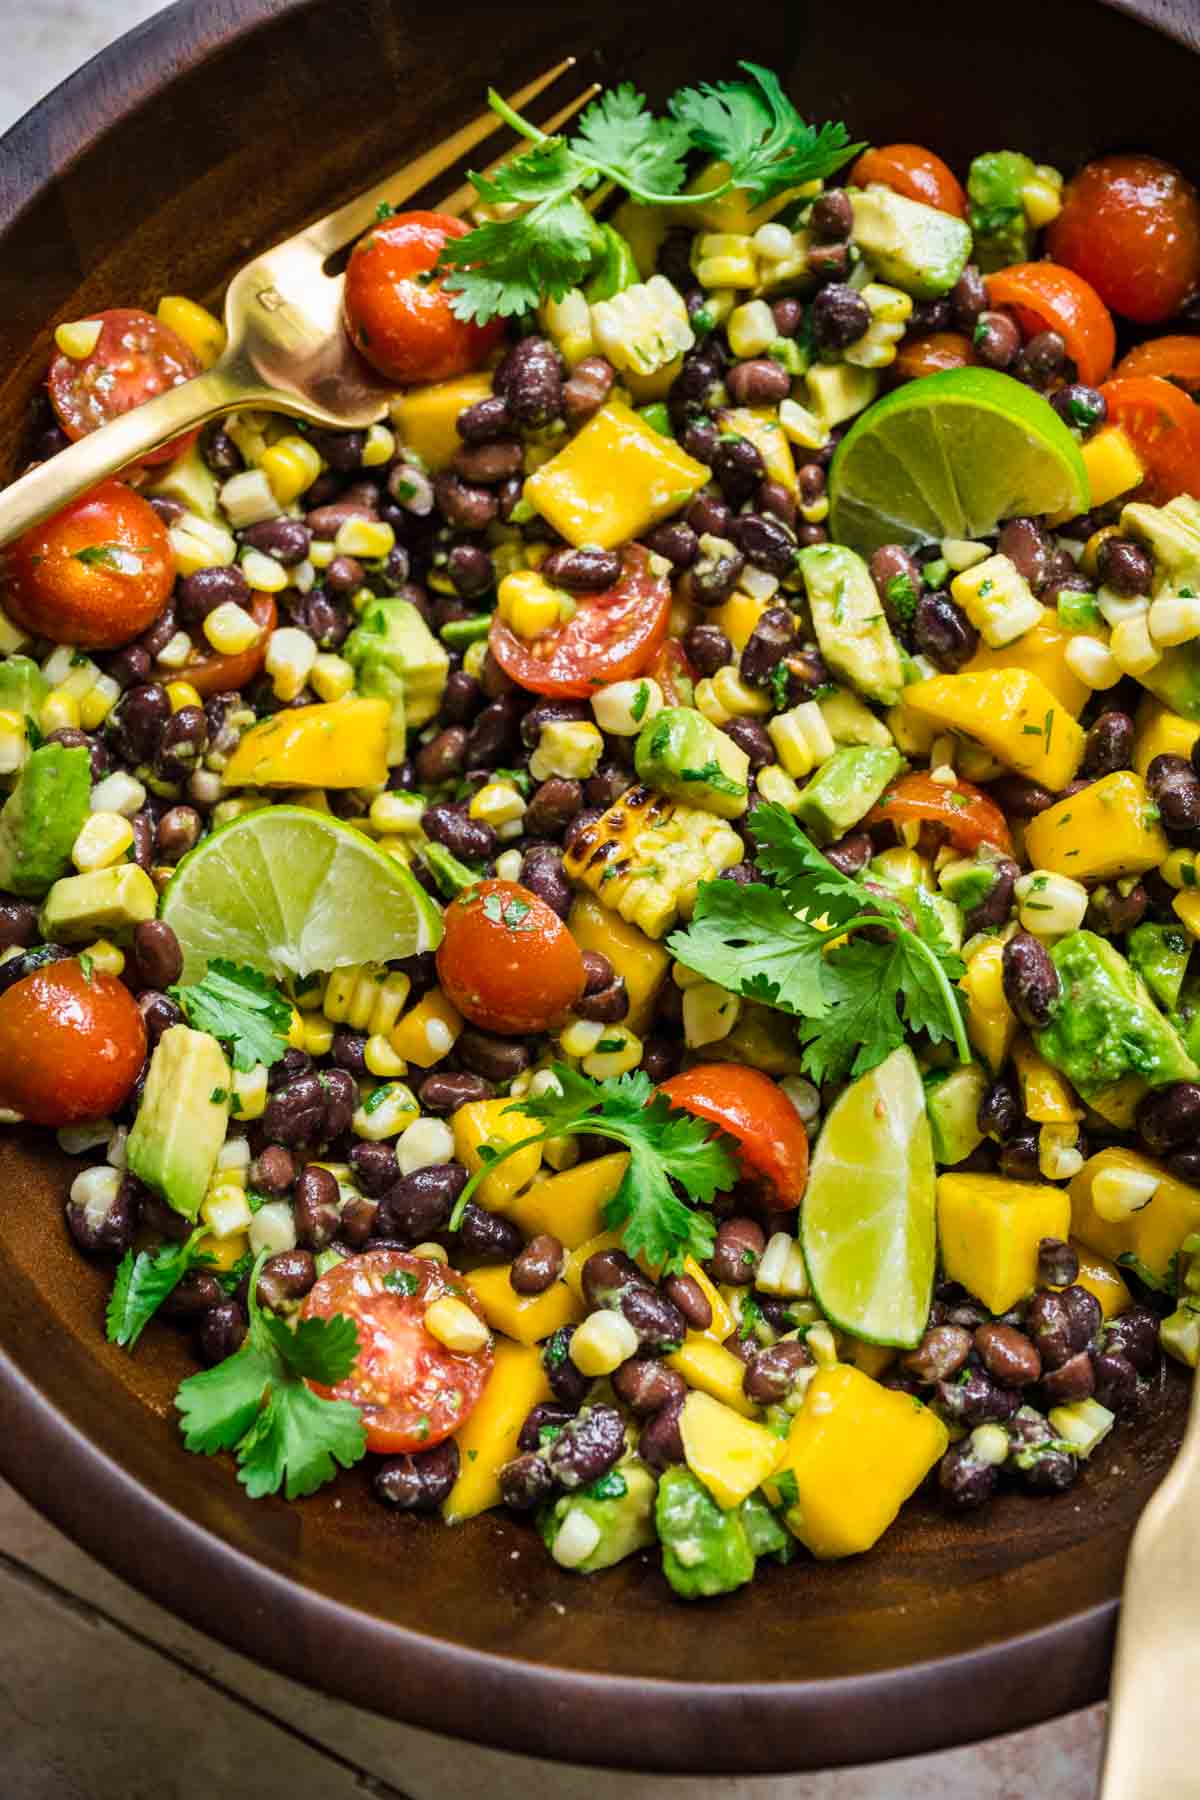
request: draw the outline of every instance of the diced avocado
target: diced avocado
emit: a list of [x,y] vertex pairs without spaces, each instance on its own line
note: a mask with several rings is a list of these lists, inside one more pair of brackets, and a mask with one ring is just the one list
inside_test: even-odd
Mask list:
[[1143,980],[1111,943],[1092,932],[1080,930],[1061,938],[1049,953],[1061,979],[1062,991],[1048,1027],[1034,1035],[1038,1053],[1063,1073],[1085,1100],[1131,1074],[1141,1078],[1152,1088],[1180,1080],[1195,1080],[1199,1072],[1177,1029],[1158,1010]]
[[655,1511],[657,1530],[662,1546],[664,1575],[675,1592],[685,1598],[706,1597],[733,1591],[753,1579],[755,1560],[740,1507],[727,1511],[718,1506],[698,1478],[684,1467],[669,1467],[660,1479]]
[[894,747],[847,746],[838,750],[820,766],[801,792],[795,815],[819,844],[827,844],[842,836],[868,813],[903,766],[903,759]]
[[1200,975],[1190,975],[1185,978],[1177,1002],[1170,1014],[1170,1021],[1183,1040],[1190,1057],[1200,1064]]
[[538,1518],[540,1532],[552,1556],[556,1539],[568,1514],[582,1512],[598,1529],[601,1535],[591,1552],[580,1562],[571,1564],[576,1572],[590,1574],[612,1566],[655,1541],[654,1512],[656,1480],[647,1467],[637,1461],[624,1462],[590,1486],[563,1497],[543,1509]]
[[586,299],[592,303],[610,299],[623,290],[638,283],[641,278],[631,245],[612,225],[604,224],[599,227],[600,242],[592,273],[584,290]]
[[207,1191],[226,1132],[229,1117],[231,1077],[229,1065],[218,1041],[209,1034],[179,1024],[165,1031],[152,1055],[141,1103],[125,1148],[129,1172],[162,1195],[175,1210],[195,1220]]
[[382,598],[369,601],[345,645],[344,654],[356,669],[360,694],[387,699],[393,710],[389,763],[403,759],[406,729],[425,724],[437,714],[445,686],[449,663],[448,655],[412,603],[398,598]]
[[672,706],[659,712],[641,728],[635,751],[635,767],[640,780],[669,798],[727,818],[740,817],[748,804],[749,758],[737,744],[696,710]]
[[190,512],[210,521],[223,523],[218,498],[218,483],[200,453],[198,444],[193,444],[185,454],[172,460],[143,490],[146,494],[178,501]]
[[50,690],[50,685],[33,659],[20,655],[11,655],[0,660],[0,711],[11,711],[36,720],[40,713],[41,707]]
[[970,165],[967,184],[970,226],[974,237],[974,259],[984,272],[992,272],[1010,264],[1028,261],[1032,251],[1034,237],[1024,209],[1023,188],[1037,175],[1032,159],[1020,152],[998,151],[978,155]]
[[[1158,662],[1139,676],[1141,683],[1170,710],[1187,719],[1200,720],[1200,640],[1165,649]],[[1196,589],[1200,593],[1200,580]]]
[[42,896],[70,865],[70,852],[88,815],[91,787],[89,754],[85,748],[67,748],[59,744],[47,744],[31,753],[18,774],[14,787],[0,811],[0,889],[23,896]]
[[1127,952],[1132,967],[1145,982],[1156,1000],[1169,1012],[1178,1005],[1190,955],[1191,939],[1181,926],[1147,922],[1134,928],[1127,937]]
[[867,745],[879,748],[888,748],[894,741],[888,726],[855,695],[843,689],[838,689],[820,697],[817,704],[834,741],[837,745]]
[[989,1077],[979,1063],[972,1062],[945,1072],[934,1072],[925,1077],[926,1107],[931,1129],[935,1159],[939,1166],[952,1167],[971,1155],[983,1140],[984,1135],[977,1123],[979,1106],[990,1084]]
[[1200,500],[1184,493],[1161,507],[1134,501],[1123,507],[1121,515],[1121,531],[1141,542],[1165,569],[1177,575],[1200,570]]
[[418,854],[422,863],[433,877],[442,893],[450,900],[474,885],[481,877],[456,857],[443,845],[428,841],[418,845]]
[[847,363],[811,365],[806,377],[806,393],[809,406],[819,425],[829,431],[860,413],[873,401],[878,391],[880,378],[877,370]]
[[971,253],[971,231],[962,219],[898,194],[882,184],[873,183],[862,189],[847,188],[854,215],[852,238],[881,278],[919,299],[935,298],[948,293],[956,284]]
[[938,885],[943,895],[964,913],[968,913],[983,903],[992,891],[998,876],[998,867],[994,852],[990,853],[986,845],[975,857],[957,859],[944,866],[938,874]]
[[133,862],[60,879],[50,889],[41,912],[40,929],[46,939],[61,943],[83,943],[102,935],[111,937],[131,930],[137,923],[154,918],[157,910],[157,892],[148,874]]
[[[759,1490],[746,1497],[738,1509],[750,1548],[755,1557],[774,1555],[782,1562],[790,1561],[796,1549],[796,1541]],[[788,1435],[786,1427],[781,1435]]]
[[899,650],[865,561],[853,551],[841,545],[823,543],[802,548],[797,557],[820,650],[829,668],[865,697],[889,708],[899,702],[904,684]]

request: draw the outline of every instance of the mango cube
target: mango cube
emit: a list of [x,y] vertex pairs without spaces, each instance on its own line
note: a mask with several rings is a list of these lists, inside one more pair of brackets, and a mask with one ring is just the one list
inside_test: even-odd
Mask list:
[[1144,779],[1154,758],[1162,753],[1189,757],[1193,745],[1200,736],[1200,723],[1183,717],[1171,711],[1159,701],[1146,694],[1137,711],[1133,764],[1135,771]]
[[831,1559],[870,1550],[948,1446],[945,1424],[928,1408],[907,1395],[884,1388],[855,1367],[841,1365],[818,1372],[793,1423],[778,1466],[763,1484],[770,1503],[785,1506],[788,1529],[819,1559]]
[[1023,669],[1008,667],[984,672],[941,675],[905,687],[904,705],[942,730],[957,731],[983,745],[1009,767],[1055,792],[1074,778],[1083,755],[1084,732],[1039,677]]
[[1028,1038],[1023,1033],[1013,1045],[1012,1055],[1026,1115],[1032,1123],[1069,1124],[1084,1118],[1084,1110],[1066,1079],[1039,1055]]
[[417,455],[429,471],[435,473],[448,466],[463,442],[458,432],[457,421],[461,412],[492,393],[491,373],[482,372],[462,376],[448,381],[412,388],[398,396],[391,404],[391,415],[404,447]]
[[1017,1034],[1018,1022],[1004,995],[1002,971],[1003,945],[997,941],[984,944],[971,959],[959,984],[967,999],[966,1027],[970,1042],[987,1064],[994,1075],[998,1074],[1009,1054]]
[[542,1233],[552,1234],[571,1252],[604,1231],[604,1207],[618,1189],[628,1163],[628,1153],[619,1151],[589,1161],[534,1184],[508,1204],[506,1214],[529,1238]]
[[685,1399],[680,1417],[680,1429],[687,1465],[722,1507],[728,1509],[738,1505],[764,1481],[778,1463],[783,1447],[779,1438],[767,1428],[744,1417],[708,1394],[693,1390]]
[[385,699],[348,699],[280,712],[252,727],[240,740],[222,774],[225,787],[382,788],[388,779],[388,754],[391,708]]
[[629,1009],[624,1022],[631,1031],[640,1035],[649,1024],[657,994],[667,974],[671,959],[668,951],[591,894],[579,892],[574,899],[568,921],[570,931],[581,951],[594,950],[607,955],[617,973],[625,980]]
[[1130,1308],[1133,1303],[1131,1293],[1115,1263],[1087,1246],[1080,1240],[1073,1237],[1070,1243],[1079,1260],[1079,1268],[1075,1284],[1085,1288],[1099,1301],[1105,1322]]
[[1043,1237],[1067,1238],[1071,1222],[1071,1199],[1064,1190],[1048,1185],[1020,1182],[985,1174],[951,1173],[940,1176],[937,1183],[938,1233],[946,1277],[960,1282],[994,1314],[1003,1313],[1036,1287],[1038,1246]]
[[[537,1133],[537,1126],[533,1120],[513,1109],[510,1099],[500,1098],[461,1105],[453,1115],[451,1121],[456,1156],[472,1176],[485,1167],[487,1159],[480,1155],[480,1146],[487,1146],[498,1152]],[[517,1152],[484,1177],[476,1191],[478,1203],[490,1211],[505,1212],[514,1197],[529,1185],[542,1163],[542,1145],[534,1144]]]
[[751,442],[761,455],[768,479],[779,481],[794,497],[798,492],[798,480],[792,448],[779,422],[777,409],[765,407],[750,408],[727,408],[719,413],[718,422],[723,431],[733,432]]
[[1026,851],[1031,865],[1083,881],[1110,880],[1139,875],[1161,864],[1170,849],[1141,775],[1125,769],[1097,780],[1077,794],[1050,807],[1029,822],[1025,832]]
[[1065,651],[1071,640],[1071,634],[1063,631],[1051,614],[1046,612],[1041,620],[1016,640],[1000,649],[994,649],[981,642],[977,651],[963,667],[963,673],[981,673],[1003,668],[1021,668],[1037,676],[1066,711],[1077,717],[1092,692],[1070,668],[1065,659]]
[[676,512],[708,481],[710,472],[619,401],[610,401],[553,457],[525,481],[524,493],[529,502],[574,546],[593,545],[613,549]]
[[[1114,1145],[1091,1157],[1070,1184],[1071,1226],[1074,1236],[1090,1249],[1117,1263],[1123,1255],[1132,1255],[1153,1277],[1166,1278],[1172,1258],[1187,1234],[1200,1230],[1200,1190],[1172,1177],[1161,1164],[1137,1151]],[[1159,1177],[1159,1185],[1148,1202],[1119,1221],[1101,1218],[1093,1204],[1093,1189],[1097,1176],[1105,1170],[1127,1170]]]
[[551,1389],[537,1349],[499,1341],[495,1342],[493,1367],[480,1400],[456,1435],[461,1468],[454,1487],[441,1508],[446,1523],[458,1523],[500,1503],[499,1470],[517,1454],[517,1437],[531,1408],[551,1397]]
[[480,1304],[488,1325],[517,1342],[527,1346],[539,1343],[563,1325],[578,1323],[584,1317],[584,1306],[563,1280],[555,1281],[550,1288],[537,1295],[521,1295],[513,1288],[510,1278],[511,1265],[478,1268],[465,1277],[466,1283]]
[[682,1375],[690,1388],[722,1404],[725,1408],[748,1417],[756,1414],[758,1409],[745,1395],[743,1385],[745,1366],[735,1354],[710,1335],[689,1331],[681,1348],[664,1359],[667,1365]]

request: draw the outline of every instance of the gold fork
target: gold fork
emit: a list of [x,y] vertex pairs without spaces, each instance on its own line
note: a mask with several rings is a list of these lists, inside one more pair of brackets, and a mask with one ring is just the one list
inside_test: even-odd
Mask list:
[[[226,348],[215,365],[91,433],[19,478],[0,494],[0,545],[8,542],[98,483],[187,431],[225,413],[248,408],[284,412],[324,427],[361,428],[384,419],[393,392],[354,350],[342,322],[343,273],[327,274],[327,262],[375,222],[381,202],[395,203],[412,197],[494,133],[508,128],[489,110],[435,147],[310,226],[249,261],[232,279],[225,299]],[[520,111],[573,67],[576,59],[569,57],[524,86],[507,103]],[[592,83],[551,117],[541,128],[551,134],[585,106],[600,88]],[[460,216],[471,202],[473,189],[465,183],[439,204],[440,209]]]

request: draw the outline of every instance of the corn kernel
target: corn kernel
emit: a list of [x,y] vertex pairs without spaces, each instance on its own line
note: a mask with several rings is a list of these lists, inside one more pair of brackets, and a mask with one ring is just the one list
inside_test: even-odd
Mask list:
[[235,1070],[231,1077],[232,1113],[238,1120],[249,1121],[260,1118],[265,1111],[268,1097],[268,1072],[265,1064],[257,1064],[248,1071]]
[[375,995],[366,1026],[369,1035],[376,1036],[391,1033],[407,1001],[411,987],[410,977],[401,971],[391,971],[382,980]]
[[443,1246],[434,1242],[424,1242],[413,1247],[411,1254],[424,1260],[434,1261],[443,1265],[447,1265],[449,1261],[448,1253]]
[[123,973],[126,961],[124,953],[117,945],[106,939],[98,939],[87,946],[85,953],[90,958],[94,971],[117,978]]
[[56,349],[73,360],[83,361],[90,357],[95,349],[103,329],[102,321],[95,319],[83,319],[64,323],[55,328],[54,337]]
[[802,777],[834,754],[835,745],[827,723],[816,702],[808,700],[770,720],[767,729],[785,772],[793,778]]
[[202,707],[203,701],[197,689],[190,682],[180,679],[167,683],[165,690],[173,712],[179,711],[186,707]]
[[447,1164],[454,1157],[454,1135],[449,1125],[442,1119],[431,1117],[419,1117],[404,1129],[396,1144],[396,1153],[401,1175],[407,1176],[425,1168]]
[[39,713],[39,725],[44,737],[63,728],[78,728],[80,724],[80,709],[78,700],[71,694],[55,688],[45,699]]
[[283,509],[265,472],[253,466],[225,480],[219,491],[219,498],[222,509],[234,529],[238,530],[279,516]]
[[381,833],[413,834],[419,832],[424,803],[418,795],[390,791],[379,795],[372,801],[368,815],[369,823],[374,830]]
[[311,1056],[320,1057],[329,1053],[333,1042],[334,1030],[332,1023],[321,1015],[310,1013],[305,1018],[303,1049]]
[[562,354],[569,367],[573,368],[579,361],[595,352],[590,307],[581,289],[570,289],[560,300],[547,299],[539,310],[540,322]]
[[355,681],[354,670],[351,664],[340,656],[323,651],[315,657],[308,679],[310,685],[322,701],[332,702],[345,697],[353,691]]
[[752,237],[745,234],[707,233],[699,236],[693,246],[692,265],[701,286],[705,288],[754,288],[759,280],[758,264]]
[[799,1242],[792,1234],[781,1231],[773,1234],[768,1241],[754,1279],[755,1286],[762,1291],[776,1296],[803,1298],[809,1293],[807,1273]]
[[1153,1170],[1133,1168],[1110,1167],[1097,1172],[1092,1183],[1091,1204],[1098,1217],[1109,1223],[1122,1223],[1151,1202],[1161,1182],[1161,1176]]
[[523,865],[523,855],[521,851],[514,849],[501,853],[496,860],[496,872],[499,879],[514,882],[519,881]]
[[1088,891],[1079,883],[1067,877],[1044,870],[1032,870],[1018,879],[1014,889],[1021,924],[1026,930],[1043,937],[1060,936],[1076,930],[1082,925],[1089,901]]
[[560,622],[560,593],[533,569],[523,569],[507,575],[500,581],[497,592],[497,609],[502,619],[522,638],[532,639],[556,627]]
[[282,627],[270,633],[264,663],[265,670],[271,678],[274,696],[285,703],[297,698],[305,686],[316,659],[317,651],[315,642],[307,633],[295,627]]
[[831,429],[810,409],[789,398],[785,398],[779,405],[779,423],[788,441],[804,449],[821,450],[830,442]]
[[688,988],[684,995],[682,1011],[684,1041],[688,1048],[696,1048],[725,1039],[734,1028],[742,1010],[740,999],[716,983],[703,981]]
[[1161,660],[1161,652],[1152,642],[1147,622],[1147,615],[1143,613],[1135,618],[1124,620],[1113,629],[1110,641],[1110,650],[1113,658],[1124,674],[1135,676],[1144,675]]
[[1063,653],[1064,663],[1077,677],[1093,690],[1102,691],[1113,687],[1121,680],[1123,671],[1107,645],[1102,640],[1080,633],[1071,637]]
[[209,368],[218,360],[226,345],[226,331],[220,320],[204,307],[186,297],[168,295],[161,298],[156,311],[158,319],[176,333],[190,348],[203,369]]
[[156,661],[160,668],[171,669],[180,669],[190,660],[193,650],[192,640],[188,633],[181,631],[174,634],[157,656]]
[[308,559],[316,571],[327,568],[335,558],[336,552],[332,540],[314,539],[310,544]]
[[559,1046],[564,1055],[580,1058],[590,1055],[595,1049],[605,1032],[605,1027],[597,1022],[578,1019],[573,1019],[559,1032]]
[[1042,229],[1051,223],[1062,210],[1061,190],[1043,179],[1035,178],[1024,183],[1021,190],[1022,205],[1029,224],[1035,230]]
[[663,693],[658,682],[650,678],[641,678],[610,683],[598,689],[592,697],[592,709],[597,724],[604,733],[619,736],[636,736],[648,720],[656,716],[665,704]]
[[407,1072],[407,1064],[395,1052],[388,1037],[382,1034],[377,1034],[368,1038],[364,1050],[364,1061],[368,1072],[382,1079],[403,1077]]
[[381,424],[373,424],[368,428],[361,457],[361,463],[364,468],[381,466],[390,462],[395,454],[396,446],[395,436],[391,429]]
[[975,1428],[970,1435],[971,1452],[973,1459],[987,1466],[1000,1466],[1008,1459],[1012,1446],[1008,1434],[1003,1427],[996,1424],[988,1424]]
[[591,308],[592,333],[597,347],[617,369],[641,376],[651,375],[673,363],[680,355],[693,347],[695,339],[683,297],[666,277],[656,273],[647,280],[624,289],[611,298],[594,303]]
[[410,1089],[399,1081],[389,1081],[382,1084],[360,1103],[353,1116],[351,1128],[355,1136],[370,1142],[378,1142],[398,1135],[419,1118],[419,1107]]
[[485,1322],[462,1300],[450,1295],[443,1295],[429,1305],[424,1314],[423,1323],[427,1332],[452,1352],[469,1355],[484,1349],[491,1341],[490,1333]]
[[250,1249],[257,1256],[264,1253],[274,1255],[286,1252],[296,1247],[297,1237],[294,1217],[290,1201],[274,1201],[262,1206],[253,1216],[248,1231]]
[[279,440],[263,453],[259,466],[267,478],[277,501],[283,506],[288,506],[316,481],[323,468],[322,460],[315,448],[310,442],[298,436],[288,436]]
[[722,727],[729,723],[733,715],[723,706],[717,696],[711,678],[705,676],[696,684],[694,696],[696,708],[712,724]]
[[760,356],[777,340],[779,333],[770,305],[764,300],[751,300],[735,308],[728,321],[727,332],[730,348],[736,358],[749,358]]
[[764,800],[778,804],[791,814],[798,811],[801,799],[799,786],[780,764],[771,764],[760,770],[756,779],[758,792]]
[[1125,595],[1110,586],[1101,586],[1096,592],[1095,603],[1105,623],[1114,628],[1122,622],[1148,615],[1150,602],[1145,594]]
[[[257,592],[280,593],[289,586],[290,574],[276,558],[251,548],[243,550],[241,557],[241,569],[250,587]],[[205,620],[205,632],[209,623]]]
[[771,222],[761,226],[753,235],[753,244],[759,256],[770,262],[779,262],[788,258],[793,254],[795,246],[792,232],[786,226]]
[[749,686],[731,665],[726,665],[716,671],[712,678],[712,690],[719,704],[733,717],[747,717],[764,716],[771,711],[770,697],[766,692]]
[[951,594],[991,648],[1002,648],[1021,637],[1042,619],[1044,610],[1011,559],[1000,553],[985,558],[959,574],[951,584]]
[[610,1025],[605,1028],[594,1049],[582,1059],[582,1068],[585,1074],[599,1080],[613,1078],[630,1072],[639,1066],[645,1048],[641,1039],[622,1025]]
[[594,773],[603,752],[603,737],[595,725],[588,721],[552,720],[542,726],[537,747],[529,760],[530,774],[538,783],[556,775],[568,779],[586,780]]
[[210,1188],[200,1208],[201,1217],[215,1238],[224,1239],[236,1233],[248,1230],[254,1217],[252,1213],[245,1188],[232,1182],[222,1182]]
[[71,855],[74,866],[82,873],[111,867],[124,858],[126,850],[132,845],[134,836],[132,825],[128,819],[117,813],[93,812],[84,823],[73,845]]
[[216,1167],[223,1179],[231,1180],[242,1186],[246,1185],[251,1155],[248,1140],[240,1135],[228,1138],[221,1146],[217,1158]]
[[10,774],[16,772],[28,757],[27,727],[23,713],[7,710],[0,711],[0,774]]
[[491,781],[478,790],[472,798],[468,808],[469,817],[482,822],[497,830],[507,825],[520,823],[526,811],[526,803],[514,787],[507,782]]
[[344,521],[337,531],[334,542],[338,554],[373,560],[386,557],[395,546],[395,534],[392,526],[383,521],[351,518]]
[[551,1556],[558,1565],[567,1569],[579,1568],[595,1551],[601,1542],[602,1530],[596,1520],[580,1506],[570,1506],[556,1532],[551,1548]]
[[235,560],[237,545],[232,533],[224,526],[191,513],[168,528],[168,534],[178,576],[184,576],[207,568],[231,565]]
[[109,676],[100,673],[80,699],[80,722],[83,729],[91,731],[97,729],[106,719],[120,697],[121,690],[117,682]]
[[300,1050],[304,1049],[304,1034],[305,1026],[303,1016],[297,1009],[293,1007],[286,1039],[288,1047]]
[[1189,642],[1200,636],[1200,599],[1170,595],[1164,595],[1153,602],[1149,610],[1148,625],[1151,637],[1156,644],[1169,647]]
[[466,673],[478,679],[482,674],[488,655],[488,640],[480,638],[469,645],[463,656],[463,668]]
[[575,1330],[570,1341],[568,1355],[581,1374],[594,1378],[610,1374],[637,1351],[639,1342],[636,1330],[622,1314],[607,1309],[591,1313]]
[[1063,1181],[1072,1179],[1084,1167],[1084,1158],[1078,1146],[1078,1127],[1074,1124],[1043,1123],[1039,1128],[1038,1143],[1038,1165],[1040,1174],[1048,1181]]
[[209,613],[203,623],[204,634],[212,649],[222,655],[238,655],[256,645],[262,636],[261,629],[251,615],[236,602],[226,601]]

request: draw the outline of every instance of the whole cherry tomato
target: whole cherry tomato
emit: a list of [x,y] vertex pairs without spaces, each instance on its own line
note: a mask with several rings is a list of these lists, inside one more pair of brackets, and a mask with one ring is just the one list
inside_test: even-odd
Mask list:
[[1064,188],[1062,210],[1047,230],[1048,254],[1086,279],[1113,310],[1139,323],[1154,324],[1168,319],[1200,282],[1200,194],[1177,168],[1153,156],[1136,153],[1105,156],[1085,166]]
[[651,574],[648,550],[635,542],[625,547],[622,575],[616,585],[604,593],[579,595],[571,619],[532,640],[520,639],[497,614],[489,634],[489,650],[506,673],[522,687],[542,694],[588,698],[598,685],[631,677],[645,671],[666,637],[671,604],[670,580]]
[[1072,269],[1049,262],[1015,264],[986,277],[990,306],[1011,306],[1026,338],[1046,329],[1055,330],[1064,340],[1068,356],[1074,361],[1079,381],[1094,388],[1102,382],[1111,369],[1116,346],[1115,327],[1105,303],[1093,287]]
[[0,604],[19,625],[50,641],[90,649],[116,649],[140,635],[162,613],[175,578],[174,558],[166,528],[149,503],[125,484],[110,479],[15,540],[0,555]]
[[1108,420],[1120,426],[1132,441],[1146,470],[1146,480],[1137,491],[1139,499],[1160,506],[1181,493],[1200,497],[1200,408],[1181,388],[1157,375],[1125,376],[1108,381],[1100,390],[1106,402]]
[[944,827],[950,842],[963,853],[972,853],[984,842],[1011,854],[1011,837],[1003,813],[990,798],[962,779],[954,788],[943,785],[924,772],[913,772],[894,781],[863,821],[864,827],[885,823],[900,825],[911,821],[932,822]]
[[893,383],[897,384],[954,369],[972,366],[978,361],[969,339],[965,334],[954,332],[938,332],[907,340],[899,346],[897,357],[889,372]]
[[119,981],[73,958],[51,962],[15,982],[0,995],[0,1102],[37,1125],[60,1126],[109,1116],[127,1099],[145,1060],[147,1041],[142,1014],[128,989]]
[[582,994],[586,980],[582,954],[567,927],[549,905],[530,890],[512,882],[490,879],[465,890],[446,908],[444,937],[437,953],[437,972],[443,989],[460,1013],[485,1030],[509,1036],[541,1032],[562,1023]]
[[256,590],[248,610],[261,631],[258,642],[243,652],[223,655],[211,653],[189,663],[180,671],[182,678],[191,683],[203,697],[236,691],[244,687],[258,675],[264,663],[270,635],[277,622],[277,607],[273,596]]
[[431,1449],[458,1430],[476,1406],[492,1370],[492,1344],[470,1354],[451,1351],[425,1329],[424,1316],[431,1303],[448,1295],[458,1299],[482,1319],[482,1309],[461,1277],[440,1262],[399,1251],[379,1249],[346,1258],[318,1280],[303,1304],[302,1317],[327,1319],[340,1314],[351,1318],[358,1329],[359,1351],[349,1375],[331,1389],[311,1381],[308,1386],[324,1397],[348,1401],[360,1407],[369,1451],[386,1455]]
[[[201,365],[188,345],[169,327],[140,309],[120,308],[94,315],[102,324],[97,342],[88,356],[79,360],[60,352],[52,359],[47,377],[51,401],[63,430],[75,441],[153,397],[199,374]],[[195,441],[199,431],[190,431],[142,458],[145,465],[167,462],[183,452]]]
[[880,182],[900,195],[964,219],[968,216],[965,191],[947,164],[933,152],[917,144],[899,143],[870,149],[857,159],[850,172],[849,182],[856,187]]
[[1200,392],[1200,336],[1178,334],[1165,336],[1144,342],[1127,353],[1117,365],[1114,374],[1117,379],[1136,376],[1155,376],[1171,381],[1194,396]]
[[807,1181],[809,1156],[807,1131],[796,1110],[779,1087],[762,1072],[743,1065],[723,1062],[696,1066],[663,1082],[660,1088],[672,1106],[712,1122],[735,1139],[739,1147],[739,1159],[746,1175],[762,1177],[772,1189],[772,1206],[775,1211],[799,1206]]
[[500,318],[482,326],[457,319],[442,276],[432,274],[447,238],[463,237],[469,229],[461,220],[442,213],[414,211],[397,215],[371,229],[355,246],[346,271],[344,304],[347,326],[352,342],[373,366],[387,378],[403,385],[441,381],[479,367],[506,332]]

